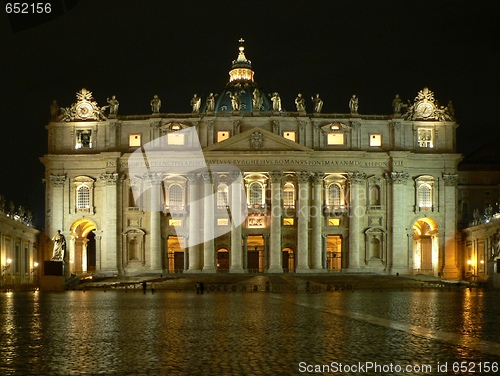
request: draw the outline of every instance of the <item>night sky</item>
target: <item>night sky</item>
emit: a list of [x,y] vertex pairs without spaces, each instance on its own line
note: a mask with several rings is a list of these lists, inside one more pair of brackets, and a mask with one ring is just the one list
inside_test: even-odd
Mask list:
[[348,100],[353,93],[359,96],[360,114],[391,114],[391,101],[397,92],[405,100],[413,100],[421,88],[428,86],[442,105],[453,99],[458,124],[458,151],[467,154],[496,136],[500,122],[495,115],[498,108],[500,81],[500,1],[333,1],[133,1],[117,0],[93,1],[57,0],[55,6],[65,5],[65,14],[34,27],[28,19],[9,19],[3,7],[0,16],[1,85],[0,102],[3,139],[0,162],[1,174],[0,195],[33,210],[37,227],[43,228],[44,205],[43,166],[38,160],[47,150],[46,125],[49,119],[51,101],[55,98],[61,107],[69,107],[75,100],[75,93],[84,87],[91,91],[99,105],[105,105],[107,96],[116,95],[120,103],[119,114],[150,114],[150,99],[157,93],[162,101],[161,112],[176,113],[191,112],[190,100],[195,92],[205,98],[209,92],[221,92],[227,81],[231,63],[238,56],[238,38],[244,37],[247,58],[251,60],[257,82],[265,92],[278,91],[281,95],[284,109],[293,111],[296,94],[300,92],[307,98],[318,92],[324,101],[323,113],[348,113]]

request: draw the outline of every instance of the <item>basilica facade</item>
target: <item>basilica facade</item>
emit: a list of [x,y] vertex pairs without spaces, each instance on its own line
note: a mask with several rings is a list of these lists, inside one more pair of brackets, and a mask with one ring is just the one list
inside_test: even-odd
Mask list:
[[[46,171],[46,234],[49,238],[60,229],[67,240],[66,260],[69,272],[129,275],[151,273],[279,273],[368,272],[395,274],[424,273],[458,279],[460,271],[457,243],[457,166],[462,156],[456,152],[456,128],[452,105],[440,106],[431,90],[423,88],[408,106],[397,95],[393,101],[393,113],[386,115],[360,114],[357,96],[353,95],[349,103],[350,113],[323,114],[320,94],[310,99],[299,94],[295,100],[296,111],[283,111],[279,93],[264,93],[255,81],[251,64],[242,45],[229,73],[229,80],[222,92],[203,99],[195,95],[192,99],[192,113],[170,114],[161,107],[161,98],[152,95],[150,115],[120,116],[118,98],[110,97],[106,106],[100,107],[87,89],[81,89],[71,107],[52,107],[52,120],[48,125],[48,153],[41,159]],[[50,259],[52,250],[46,249],[43,258]]]

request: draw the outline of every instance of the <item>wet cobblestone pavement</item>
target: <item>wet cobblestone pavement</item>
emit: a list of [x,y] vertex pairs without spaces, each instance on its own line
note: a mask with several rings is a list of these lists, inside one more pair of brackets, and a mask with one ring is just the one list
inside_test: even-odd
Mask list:
[[[487,374],[485,366],[490,367],[489,374],[500,374],[498,368],[500,360],[500,291],[462,290],[456,291],[409,291],[308,293],[206,293],[202,295],[165,291],[143,294],[139,291],[71,291],[62,293],[24,292],[0,294],[0,375],[277,375],[322,374],[374,374],[428,375],[447,374]],[[382,367],[375,372],[369,365]]]

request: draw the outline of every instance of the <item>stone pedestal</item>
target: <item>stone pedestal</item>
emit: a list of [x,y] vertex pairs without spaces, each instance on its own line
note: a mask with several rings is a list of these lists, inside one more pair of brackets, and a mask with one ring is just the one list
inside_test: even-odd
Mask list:
[[44,276],[64,276],[64,272],[63,267],[64,263],[61,261],[54,261],[50,260],[48,261],[44,261]]

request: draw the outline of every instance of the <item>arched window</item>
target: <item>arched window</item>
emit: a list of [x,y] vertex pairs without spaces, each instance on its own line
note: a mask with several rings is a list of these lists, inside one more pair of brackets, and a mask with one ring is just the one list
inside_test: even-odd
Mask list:
[[328,204],[329,206],[340,207],[341,205],[341,189],[339,185],[335,183],[333,183],[329,185],[328,190]]
[[80,210],[88,210],[90,207],[90,190],[88,186],[84,185],[80,185],[77,189],[77,209]]
[[432,208],[432,188],[429,184],[425,183],[422,183],[418,188],[418,204],[421,210],[427,210]]
[[283,192],[283,204],[285,208],[294,208],[295,206],[295,189],[293,184],[289,182],[288,182],[284,185]]
[[217,207],[220,208],[224,208],[228,206],[228,188],[227,184],[223,183],[218,184],[217,193]]
[[169,207],[171,208],[175,208],[179,209],[183,207],[183,199],[182,188],[179,184],[174,184],[170,186],[169,191],[168,197]]
[[254,182],[250,184],[249,189],[249,204],[252,205],[261,205],[263,204],[262,199],[263,195],[262,194],[262,187],[261,183],[257,182]]

